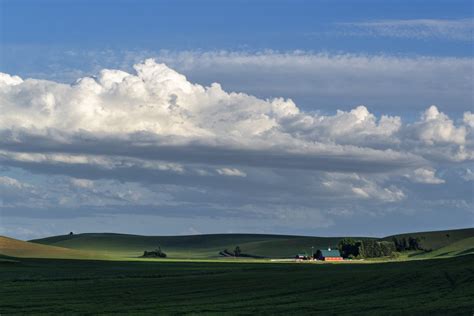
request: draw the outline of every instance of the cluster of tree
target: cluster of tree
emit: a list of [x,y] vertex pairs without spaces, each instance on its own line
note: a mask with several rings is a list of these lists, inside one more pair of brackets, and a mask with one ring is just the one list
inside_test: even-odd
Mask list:
[[227,250],[229,249],[224,249],[224,250],[220,252],[220,254],[226,256],[230,256],[239,257],[243,255],[241,250],[239,246],[236,246],[234,250],[232,251]]
[[166,252],[165,254],[161,249],[161,247],[158,247],[158,248],[152,251],[144,251],[143,257],[167,258]]
[[344,238],[339,242],[338,247],[342,257],[344,258],[355,257],[359,257],[360,253],[360,249],[363,242],[359,240],[355,240],[351,238]]
[[395,244],[393,242],[385,241],[368,240],[364,240],[361,244],[359,251],[361,257],[366,258],[373,258],[391,256],[396,250]]
[[374,258],[379,257],[390,256],[396,251],[396,247],[394,242],[383,241],[369,240],[355,240],[351,238],[344,238],[338,243],[338,248],[343,258]]
[[400,251],[415,250],[422,250],[422,247],[420,246],[420,242],[419,238],[414,238],[410,236],[408,238],[406,237],[402,237],[398,238],[394,237],[393,240],[394,243],[397,251],[402,252]]
[[224,249],[224,250],[219,252],[219,255],[226,257],[236,257],[255,258],[263,258],[265,257],[249,254],[243,253],[240,247],[238,246],[237,245],[233,251],[232,250]]

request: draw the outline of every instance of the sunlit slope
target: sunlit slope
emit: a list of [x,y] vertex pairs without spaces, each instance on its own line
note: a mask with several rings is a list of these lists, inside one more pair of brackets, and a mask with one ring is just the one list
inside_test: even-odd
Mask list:
[[[406,238],[411,237],[419,239],[421,247],[424,249],[428,249],[435,250],[448,246],[454,243],[474,236],[474,228],[469,228],[465,229],[449,230],[440,231],[418,232],[401,234],[390,236],[383,238],[385,240],[392,240],[393,237],[400,238]],[[470,246],[474,247],[474,245]]]
[[452,243],[447,246],[428,252],[414,255],[411,257],[422,258],[438,258],[458,256],[463,255],[474,254],[474,237],[470,237]]
[[22,241],[2,236],[0,236],[0,257],[3,258],[13,257],[20,258],[52,258],[75,259],[82,259],[99,258],[103,257],[101,254],[78,250],[46,245]]
[[232,251],[236,246],[240,247],[243,253],[257,256],[270,257],[292,257],[298,253],[310,253],[312,248],[316,249],[336,246],[341,237],[309,237],[278,235],[242,234],[224,234],[181,236],[146,236],[105,233],[101,234],[83,234],[51,237],[31,241],[38,243],[76,249],[98,251],[121,256],[140,256],[144,250],[151,250],[159,246],[166,252],[169,257],[178,258],[210,258],[219,256],[219,252],[225,249]]

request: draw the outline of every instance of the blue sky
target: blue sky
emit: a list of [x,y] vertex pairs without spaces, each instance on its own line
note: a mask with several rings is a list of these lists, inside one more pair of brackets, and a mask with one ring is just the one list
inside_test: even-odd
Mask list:
[[131,49],[214,50],[218,49],[235,50],[245,49],[252,50],[272,49],[279,50],[302,50],[363,53],[426,54],[433,55],[472,56],[472,48],[469,41],[454,41],[446,37],[437,41],[388,38],[381,38],[375,41],[369,37],[334,36],[341,24],[385,20],[403,20],[430,19],[447,20],[470,19],[472,15],[472,2],[468,1],[407,1],[360,1],[356,4],[352,1],[145,1],[21,1],[2,1],[3,14],[2,25],[5,30],[2,34],[2,44],[25,45],[50,45],[64,48],[107,49]]
[[[151,234],[176,234],[218,232],[255,232],[321,235],[354,234],[384,235],[404,231],[473,226],[473,56],[473,1],[60,1],[0,1],[0,109],[4,113],[0,123],[0,234],[29,238],[72,231],[117,231]],[[156,222],[165,223],[161,231],[156,231]]]

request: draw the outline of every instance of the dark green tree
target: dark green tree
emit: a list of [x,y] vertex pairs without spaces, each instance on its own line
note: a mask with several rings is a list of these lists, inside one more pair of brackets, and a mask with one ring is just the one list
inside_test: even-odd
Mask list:
[[318,260],[322,258],[322,253],[320,249],[318,249],[314,255],[314,258],[318,259]]
[[152,251],[144,251],[143,257],[152,257],[165,258],[167,257],[166,253],[165,253],[162,251],[160,246],[158,246],[158,248]]
[[408,242],[409,246],[409,250],[420,250],[421,248],[419,244],[419,240],[418,238],[414,238],[410,236]]
[[360,256],[366,258],[374,258],[387,256],[391,256],[393,252],[395,252],[396,248],[394,242],[383,241],[371,240],[363,240],[360,249]]
[[338,248],[343,258],[347,258],[352,255],[353,257],[357,257],[360,253],[360,249],[361,242],[355,240],[351,238],[343,238],[338,244]]
[[409,245],[406,238],[403,238],[402,243],[403,250],[407,250],[409,249]]

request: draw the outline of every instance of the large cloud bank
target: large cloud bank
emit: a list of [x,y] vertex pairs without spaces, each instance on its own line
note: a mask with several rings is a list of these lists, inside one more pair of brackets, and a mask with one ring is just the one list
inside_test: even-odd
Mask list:
[[[361,105],[349,112],[338,111],[334,116],[320,116],[302,112],[291,100],[281,99],[263,100],[241,93],[227,93],[216,83],[206,87],[189,82],[184,76],[150,59],[134,66],[136,75],[117,70],[104,70],[96,77],[81,78],[73,85],[31,79],[23,80],[19,77],[0,74],[2,148],[11,152],[26,152],[31,151],[88,154],[90,149],[94,154],[134,156],[148,158],[203,163],[215,156],[215,164],[239,164],[237,155],[242,155],[246,164],[272,167],[272,161],[258,161],[266,155],[274,157],[279,167],[324,168],[318,164],[318,159],[340,159],[344,162],[327,168],[336,170],[348,168],[357,170],[357,164],[365,162],[387,164],[387,168],[408,166],[423,163],[425,158],[463,161],[473,159],[472,142],[473,113],[465,112],[463,121],[457,125],[434,106],[429,107],[416,123],[404,125],[399,117],[388,116],[376,117]],[[179,157],[188,147],[197,147],[195,156]],[[124,150],[118,147],[122,143],[137,150]],[[107,146],[97,147],[101,142]]]
[[[9,176],[0,178],[2,206],[10,208],[27,203],[49,206],[118,205],[150,206],[151,211],[164,203],[179,209],[179,202],[205,207],[197,188],[214,188],[214,195],[205,197],[207,210],[218,209],[251,213],[255,216],[284,216],[290,209],[283,204],[291,205],[293,214],[318,214],[318,220],[328,224],[321,216],[321,209],[329,210],[334,214],[347,214],[348,204],[355,200],[373,203],[400,203],[409,199],[414,185],[443,186],[447,182],[436,173],[438,168],[446,169],[449,176],[457,172],[456,180],[468,179],[465,167],[474,160],[474,113],[465,112],[462,120],[455,122],[434,105],[427,107],[417,120],[405,124],[401,117],[385,115],[376,118],[363,104],[349,111],[338,111],[332,115],[321,115],[302,111],[292,100],[280,98],[265,100],[243,93],[225,92],[217,82],[207,87],[189,82],[186,77],[163,64],[148,59],[134,66],[135,73],[105,69],[95,77],[80,78],[72,85],[43,80],[25,79],[0,73],[0,165],[33,173],[72,177],[50,185],[50,189],[32,187]],[[140,185],[172,185],[174,189],[160,187],[161,198],[157,201],[152,187],[138,189]],[[269,205],[276,205],[269,214],[262,210]],[[305,212],[312,209],[316,198],[319,210]],[[94,181],[106,181],[98,189]],[[103,189],[112,185],[118,180],[116,189]],[[50,201],[37,202],[47,195]],[[65,199],[60,192],[69,196]]]

